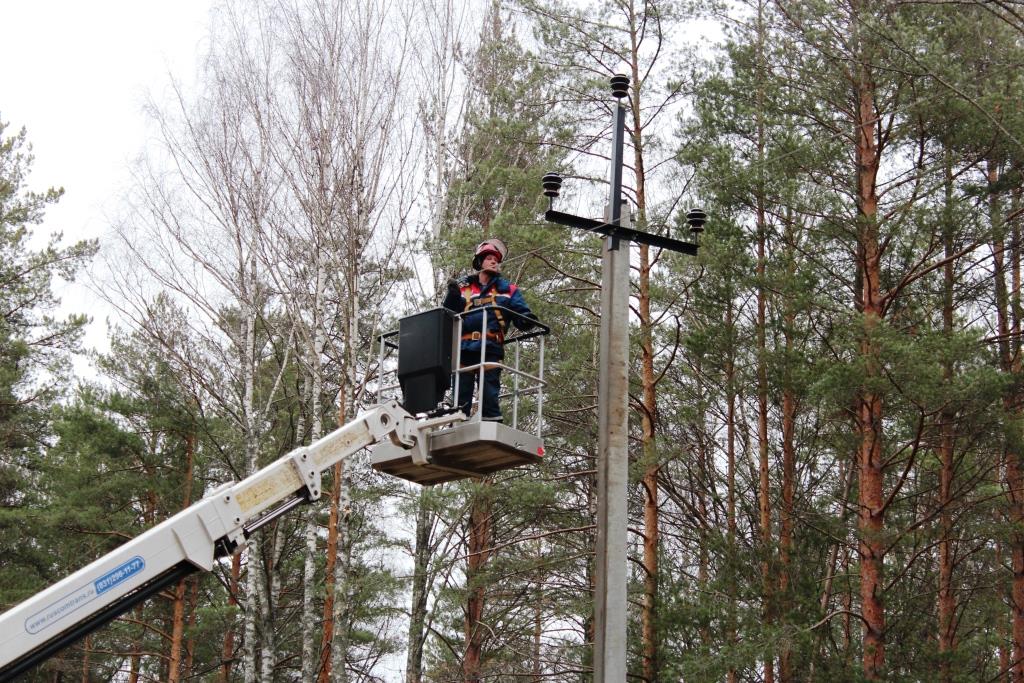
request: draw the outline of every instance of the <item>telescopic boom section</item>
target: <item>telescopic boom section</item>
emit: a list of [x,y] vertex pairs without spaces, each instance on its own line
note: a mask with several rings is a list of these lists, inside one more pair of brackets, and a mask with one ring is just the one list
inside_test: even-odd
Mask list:
[[198,502],[89,565],[0,615],[0,681],[9,681],[188,574],[198,570],[210,571],[218,558],[234,553],[251,533],[300,504],[321,497],[320,474],[365,447],[387,441],[404,448],[423,448],[428,436],[422,431],[437,424],[423,425],[394,401],[376,406],[310,446],[298,448],[240,482],[224,484]]

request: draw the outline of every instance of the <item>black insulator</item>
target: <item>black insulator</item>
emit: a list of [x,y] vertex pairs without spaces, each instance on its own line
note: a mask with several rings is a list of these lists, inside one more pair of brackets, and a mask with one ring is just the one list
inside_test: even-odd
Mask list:
[[629,77],[623,74],[617,74],[611,77],[610,82],[613,96],[619,99],[627,96],[630,81]]
[[702,209],[698,208],[694,208],[687,211],[686,218],[692,232],[698,233],[703,231],[703,227],[707,220],[707,213]]
[[562,176],[557,173],[551,172],[544,175],[542,179],[543,194],[548,197],[553,198],[558,197],[560,192],[560,188],[562,184]]

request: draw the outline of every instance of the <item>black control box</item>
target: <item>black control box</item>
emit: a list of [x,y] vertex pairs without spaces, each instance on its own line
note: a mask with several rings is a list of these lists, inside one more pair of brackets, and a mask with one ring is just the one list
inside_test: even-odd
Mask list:
[[399,353],[397,374],[403,395],[403,407],[412,414],[432,411],[438,407],[451,384],[453,341],[455,318],[451,311],[444,308],[436,308],[399,319]]

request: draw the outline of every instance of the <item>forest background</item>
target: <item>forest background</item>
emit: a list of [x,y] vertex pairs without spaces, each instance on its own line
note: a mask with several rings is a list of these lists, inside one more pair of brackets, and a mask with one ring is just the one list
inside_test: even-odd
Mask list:
[[[1024,396],[1021,324],[1024,9],[1015,1],[755,0],[708,4],[623,0],[380,3],[367,0],[262,0],[219,4],[196,82],[148,109],[159,138],[138,163],[121,211],[102,240],[34,247],[30,232],[62,192],[32,189],[30,135],[0,123],[0,603],[5,609],[213,490],[322,435],[375,401],[379,379],[374,339],[403,314],[435,305],[446,277],[468,270],[472,246],[499,235],[513,247],[504,269],[553,332],[547,350],[544,465],[424,490],[375,474],[361,458],[333,470],[326,499],[261,530],[234,559],[175,586],[36,669],[29,680],[569,681],[591,679],[599,240],[542,222],[541,174],[556,169],[568,177],[560,209],[600,216],[608,154],[609,75],[630,75],[626,185],[634,221],[643,230],[686,237],[685,208],[700,204],[711,216],[696,260],[638,246],[633,265],[629,667],[631,679],[649,681],[1024,681]],[[118,316],[89,376],[72,375],[86,315],[56,318],[55,284],[88,273],[89,287]]]

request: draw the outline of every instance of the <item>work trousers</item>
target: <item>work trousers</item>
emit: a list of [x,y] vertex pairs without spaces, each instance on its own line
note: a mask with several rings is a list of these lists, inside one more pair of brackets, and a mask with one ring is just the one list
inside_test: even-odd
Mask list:
[[[502,417],[499,402],[501,369],[487,369],[484,374],[484,384],[482,402],[482,419],[500,421]],[[472,371],[460,372],[459,379],[458,405],[468,417],[470,413],[473,394],[479,379],[479,368]],[[480,353],[478,349],[474,351],[461,351],[461,367],[476,365],[480,363]],[[489,344],[487,348],[486,357],[487,362],[501,362],[504,355],[500,346]]]

